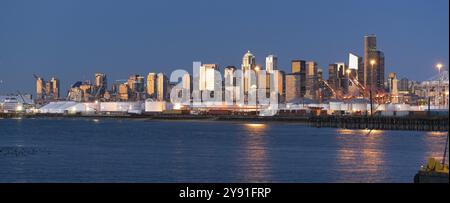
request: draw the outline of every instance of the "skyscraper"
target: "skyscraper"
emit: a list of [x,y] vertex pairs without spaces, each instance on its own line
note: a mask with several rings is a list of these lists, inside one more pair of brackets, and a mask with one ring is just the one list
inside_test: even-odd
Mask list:
[[359,83],[364,84],[364,69],[363,58],[354,54],[350,53],[349,54],[349,67],[347,68],[351,69],[351,71],[356,73],[356,75],[354,78],[358,80]]
[[[284,103],[285,101],[285,85],[286,87],[285,80],[285,75],[284,71],[279,70],[275,70],[274,73],[274,78],[277,78],[276,82],[277,82],[278,99],[279,103]],[[275,87],[275,84],[274,85]]]
[[323,79],[323,70],[320,68],[318,68],[317,72],[318,82],[322,81]]
[[157,100],[160,101],[167,101],[169,98],[169,91],[168,93],[169,87],[169,82],[167,76],[162,73],[158,73],[157,76]]
[[59,80],[54,77],[51,80],[51,88],[52,98],[55,100],[59,99],[60,93],[60,84]]
[[377,41],[375,35],[366,35],[364,38],[364,84],[367,89],[384,89],[384,53],[377,50]]
[[214,90],[217,80],[219,80],[220,79],[216,77],[216,71],[219,71],[219,66],[216,64],[203,64],[200,66],[199,77],[199,89],[202,91],[208,90],[209,91],[214,91]]
[[388,74],[387,89],[390,91],[388,92],[392,92],[393,84],[394,79],[396,79],[396,73],[392,72]]
[[143,95],[145,92],[145,80],[143,76],[139,75],[132,75],[128,78],[127,83],[129,88],[130,94],[131,99],[135,100],[139,100],[142,99]]
[[39,77],[36,76],[36,99],[39,100],[43,99],[44,98],[45,90],[45,82],[43,78]]
[[118,90],[118,94],[119,100],[124,101],[128,101],[130,96],[130,91],[129,87],[127,83],[121,83],[123,84],[119,84]]
[[295,59],[291,61],[291,69],[292,73],[304,73],[306,69],[306,61],[302,60]]
[[243,76],[243,80],[241,84],[243,84],[244,94],[246,96],[247,96],[252,82],[250,76],[250,71],[255,69],[256,66],[255,57],[250,51],[246,51],[248,52],[243,56],[241,68],[244,75]]
[[391,97],[391,103],[397,103],[399,102],[398,93],[398,81],[397,77],[395,73],[392,72],[388,74],[388,89],[390,93]]
[[340,89],[343,93],[347,93],[348,91],[348,83],[349,85],[347,70],[348,68],[345,63],[341,62],[339,63],[335,63],[337,64],[338,78],[339,83],[337,87],[336,88]]
[[291,69],[292,73],[295,73],[300,74],[300,91],[301,97],[304,97],[306,90],[306,61],[302,60],[295,59],[291,61]]
[[318,99],[318,86],[317,67],[317,63],[313,61],[308,61],[306,64],[306,80],[305,89],[306,89],[304,97],[309,99],[316,100]]
[[95,76],[95,81],[96,97],[103,97],[107,89],[107,81],[106,74],[100,73],[96,73]]
[[[228,66],[224,68],[224,90],[226,94],[228,94],[231,96],[230,101],[231,99],[234,103],[238,98],[239,92],[236,91],[236,79],[234,76],[234,72],[236,71],[236,67],[234,66]],[[227,96],[225,94],[223,95]]]
[[183,75],[182,80],[182,88],[185,90],[189,91],[189,93],[191,93],[193,88],[192,86],[192,82],[191,82],[192,80],[191,75],[188,73],[187,73]]
[[45,85],[45,96],[46,98],[50,98],[52,93],[52,85],[51,81],[47,81]]
[[285,93],[285,99],[286,103],[291,103],[301,98],[300,92],[300,74],[296,73],[285,74],[285,82],[286,86]]
[[145,80],[144,76],[139,75],[136,80],[136,91],[139,93],[144,93],[145,91]]
[[402,78],[401,78],[399,87],[397,88],[401,91],[410,91],[409,80],[408,78],[404,77]]
[[338,68],[337,64],[329,64],[328,69],[328,83],[330,87],[334,90],[336,90],[339,86],[339,79]]
[[274,70],[278,70],[277,69],[278,58],[274,55],[270,55],[266,57],[266,67],[265,67],[267,72],[270,72]]
[[156,99],[156,74],[154,73],[148,73],[147,78],[146,91],[149,98]]

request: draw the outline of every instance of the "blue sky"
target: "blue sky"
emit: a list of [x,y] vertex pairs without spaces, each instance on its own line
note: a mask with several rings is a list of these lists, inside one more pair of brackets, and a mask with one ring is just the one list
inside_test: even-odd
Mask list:
[[449,0],[371,0],[339,0],[261,1],[161,0],[143,1],[137,0],[124,1],[104,0],[0,0],[0,81],[0,94],[11,93],[18,91],[34,93],[34,80],[32,74],[35,73],[46,78],[53,76],[60,78],[64,95],[68,86],[79,80],[93,79],[94,72],[103,72],[107,74],[110,84],[113,80],[126,78],[131,74],[146,74],[150,72],[164,72],[168,74],[173,70],[181,68],[191,71],[192,61],[199,60],[205,63],[218,63],[222,67],[229,65],[240,66],[242,55],[249,49],[257,56],[257,63],[263,64],[265,56],[272,53],[279,57],[279,66],[285,70],[290,70],[290,60],[296,58],[316,61],[325,71],[329,63],[341,61],[347,62],[348,52],[363,55],[363,35],[371,33],[377,34],[378,46],[385,54],[386,72],[396,72],[401,77],[405,76],[417,80],[427,79],[436,74],[434,63],[443,62],[448,68],[449,44]]

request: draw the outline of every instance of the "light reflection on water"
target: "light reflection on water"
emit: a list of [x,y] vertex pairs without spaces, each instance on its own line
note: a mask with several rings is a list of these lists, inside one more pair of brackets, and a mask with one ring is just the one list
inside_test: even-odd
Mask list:
[[[435,142],[442,139],[442,138],[446,138],[448,136],[448,132],[440,132],[434,131],[432,132],[427,132],[427,136],[425,137],[427,152],[427,157],[430,158],[434,158],[437,160],[442,161],[444,157],[443,158],[444,155],[445,145],[439,146],[434,145]],[[447,164],[449,159],[448,152],[447,150],[446,162]]]
[[[0,120],[0,178],[0,182],[197,182],[412,182],[412,178],[422,164],[431,156],[442,158],[446,132],[432,132],[361,130],[322,128],[313,128],[297,124],[275,123],[196,122],[192,121],[150,121],[102,119],[95,121],[91,119],[24,119],[20,121],[8,119]],[[18,156],[22,151],[26,151],[26,156]],[[18,148],[34,150],[9,150]]]
[[244,129],[246,133],[242,136],[246,136],[244,144],[244,151],[245,155],[243,165],[246,181],[247,182],[266,182],[271,180],[270,174],[270,170],[267,152],[266,133],[269,127],[267,124],[261,123],[249,123],[247,124],[243,124]]
[[[376,182],[376,180],[384,179],[381,165],[384,165],[384,158],[385,154],[383,150],[383,130],[360,130],[338,129],[335,131],[340,135],[336,137],[337,145],[337,170],[340,175],[337,181],[340,182],[358,182],[363,180],[366,182]],[[355,144],[355,140],[357,140],[357,144]]]

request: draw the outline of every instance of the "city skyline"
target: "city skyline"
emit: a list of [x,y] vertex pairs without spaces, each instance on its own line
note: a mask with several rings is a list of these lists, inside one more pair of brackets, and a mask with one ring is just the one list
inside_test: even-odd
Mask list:
[[[203,38],[192,33],[174,36],[170,29],[178,30],[184,28],[179,24],[185,21],[198,28],[210,26],[215,27],[210,21],[197,16],[190,16],[185,20],[179,19],[186,11],[169,19],[169,26],[146,17],[153,15],[134,5],[127,5],[124,9],[130,12],[136,9],[138,14],[123,14],[124,20],[137,20],[137,24],[125,28],[134,28],[134,31],[146,31],[140,27],[151,21],[155,27],[167,28],[168,37],[159,36],[165,44],[157,43],[153,44],[148,42],[156,37],[149,31],[147,36],[138,32],[107,32],[117,18],[108,18],[112,11],[116,11],[121,4],[113,1],[108,8],[100,10],[100,20],[95,18],[91,24],[84,18],[73,25],[78,28],[91,27],[95,32],[71,29],[55,19],[54,25],[43,21],[48,19],[36,19],[41,23],[43,28],[30,26],[28,18],[14,20],[26,23],[23,27],[13,26],[12,22],[0,21],[0,25],[7,30],[0,37],[0,42],[7,46],[0,46],[0,66],[2,70],[0,77],[0,94],[14,93],[18,90],[28,93],[34,93],[35,86],[32,74],[36,73],[45,78],[57,77],[61,82],[61,95],[65,94],[69,86],[80,80],[92,80],[91,76],[98,72],[106,73],[111,82],[117,79],[126,79],[129,75],[136,74],[146,76],[148,72],[160,72],[169,73],[176,69],[190,70],[191,61],[219,64],[222,72],[224,67],[229,65],[239,67],[242,54],[249,49],[256,57],[256,64],[265,66],[265,57],[271,54],[278,56],[278,68],[289,73],[291,60],[295,59],[316,61],[319,67],[327,74],[328,64],[342,62],[348,64],[347,57],[349,52],[362,57],[364,53],[362,44],[363,36],[374,33],[379,38],[377,48],[386,54],[385,75],[390,72],[396,72],[399,77],[407,77],[413,80],[425,80],[437,74],[434,65],[439,62],[448,66],[448,1],[437,1],[432,5],[417,1],[408,1],[408,11],[401,10],[399,6],[407,2],[400,1],[389,4],[391,9],[385,9],[385,15],[375,15],[380,18],[369,18],[366,24],[361,24],[352,19],[344,20],[349,14],[342,14],[346,17],[333,16],[334,21],[339,21],[342,28],[350,31],[344,35],[338,32],[324,32],[324,30],[308,31],[307,26],[316,27],[318,22],[322,22],[321,26],[333,28],[330,18],[307,19],[311,22],[287,14],[277,17],[270,15],[273,19],[265,16],[260,19],[249,17],[254,23],[249,25],[246,29],[254,29],[251,35],[230,32],[244,25],[225,25],[231,31],[217,30],[218,36],[209,36],[213,33],[208,30]],[[79,8],[86,3],[58,3],[54,8],[65,6],[61,9],[39,17],[46,18],[61,15],[63,19],[80,17],[79,15],[69,16],[59,12],[69,9],[87,11],[87,17],[92,16],[100,6],[98,1],[89,8]],[[31,13],[41,11],[18,3],[8,2],[5,8],[15,8],[23,12],[27,11]],[[383,19],[394,13],[395,9],[408,14],[394,19],[398,22],[388,25]],[[336,5],[338,9],[345,6],[347,10],[356,12],[361,3],[350,1]],[[228,16],[217,11],[218,15],[211,18],[225,22],[237,22],[236,17]],[[243,8],[235,8],[236,3],[219,3],[216,8],[229,8],[232,14]],[[265,4],[263,7],[274,6],[278,9],[293,10],[286,5],[296,3]],[[434,9],[440,9],[446,12],[435,12],[425,16],[415,12],[419,7],[425,12]],[[402,26],[401,32],[389,32],[383,28],[395,28],[394,24]],[[264,19],[275,28],[266,33],[260,32],[265,29]],[[0,20],[16,16],[10,12],[2,12]],[[123,34],[130,40],[124,42],[116,41],[119,33]],[[196,2],[185,6],[189,8],[201,5],[212,6],[205,2],[201,3]],[[303,2],[306,7],[321,8],[317,3]],[[297,22],[304,28],[295,29],[286,24]],[[30,29],[32,32],[15,36],[11,35],[16,32]],[[166,3],[157,3],[156,7],[162,7],[165,12],[168,8]],[[432,38],[419,39],[418,37],[430,36],[429,29],[433,30]],[[100,23],[105,29],[96,29],[94,23]],[[50,48],[35,52],[43,47],[45,41]],[[382,1],[376,7],[385,6],[389,3]],[[73,46],[77,40],[85,47]],[[405,39],[398,39],[407,32],[409,36]],[[65,35],[70,36],[72,40],[63,41]],[[136,40],[129,39],[134,34],[138,35]],[[417,29],[413,34],[410,30],[413,26]],[[20,39],[27,39],[21,44],[17,44]],[[138,21],[138,15],[145,17]],[[294,17],[285,22],[286,17]],[[421,21],[418,17],[429,19]],[[91,45],[86,42],[98,42]],[[196,25],[195,20],[203,26]],[[344,22],[355,24],[350,26]],[[43,5],[51,2],[46,0]],[[213,11],[205,10],[207,14]],[[106,34],[104,40],[101,34]],[[83,35],[78,37],[73,34]]]

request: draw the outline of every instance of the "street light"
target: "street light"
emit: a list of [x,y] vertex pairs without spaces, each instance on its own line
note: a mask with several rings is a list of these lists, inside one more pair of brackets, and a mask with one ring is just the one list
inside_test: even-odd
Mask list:
[[439,63],[436,65],[436,69],[437,67],[440,73],[441,68],[442,70],[443,64]]
[[374,66],[376,63],[376,61],[372,59],[371,61],[370,59],[371,69],[371,80],[370,97],[370,102],[371,116],[373,116],[373,99],[372,97],[374,85]]
[[441,98],[441,69],[443,68],[443,64],[442,63],[438,63],[437,65],[436,63],[436,67],[438,70],[438,93],[437,98],[438,102],[438,106],[440,109],[441,100],[440,102]]
[[254,87],[256,90],[256,98],[255,102],[256,108],[256,113],[258,116],[258,94],[259,78],[259,71],[261,70],[260,66],[256,65],[258,66],[255,66],[254,71],[255,69],[256,79],[256,85]]

